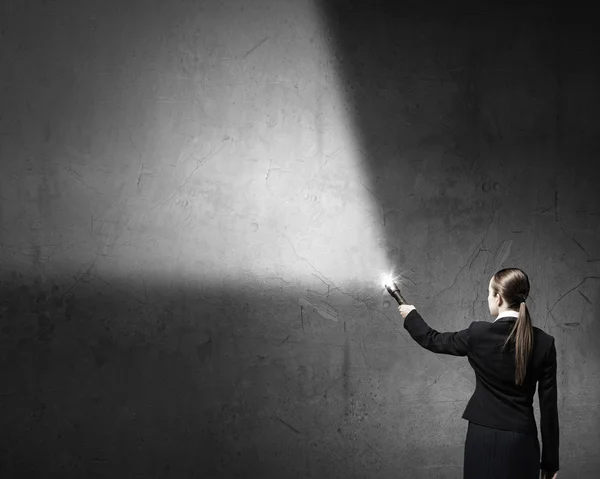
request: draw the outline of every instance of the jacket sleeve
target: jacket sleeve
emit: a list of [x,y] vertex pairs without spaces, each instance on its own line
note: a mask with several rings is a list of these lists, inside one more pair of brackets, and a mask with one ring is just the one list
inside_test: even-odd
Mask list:
[[418,344],[424,348],[435,353],[459,356],[466,356],[469,350],[468,344],[470,327],[456,332],[446,332],[442,333],[430,328],[416,310],[412,310],[406,317],[404,321],[404,327]]
[[559,423],[557,403],[557,368],[556,351],[554,338],[552,338],[552,342],[544,360],[538,386],[538,391],[540,411],[540,426],[542,441],[541,469],[551,472],[559,471]]

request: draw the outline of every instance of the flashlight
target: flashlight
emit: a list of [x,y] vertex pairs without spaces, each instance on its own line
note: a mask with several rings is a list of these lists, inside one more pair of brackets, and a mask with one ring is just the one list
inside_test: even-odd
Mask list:
[[402,295],[400,291],[400,289],[396,284],[396,283],[391,280],[387,280],[385,283],[385,287],[389,294],[397,301],[399,305],[406,304],[406,300],[405,299]]

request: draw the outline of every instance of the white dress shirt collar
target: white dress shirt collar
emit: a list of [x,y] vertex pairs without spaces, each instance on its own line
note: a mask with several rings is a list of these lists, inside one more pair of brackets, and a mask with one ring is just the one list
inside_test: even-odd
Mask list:
[[500,313],[494,321],[495,322],[499,319],[505,317],[511,317],[518,318],[519,314],[519,312],[510,310],[508,310],[501,313]]

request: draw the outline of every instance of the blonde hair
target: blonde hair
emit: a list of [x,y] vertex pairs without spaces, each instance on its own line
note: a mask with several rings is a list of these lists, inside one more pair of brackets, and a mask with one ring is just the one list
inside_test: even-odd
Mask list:
[[502,350],[506,346],[511,339],[514,338],[515,350],[515,385],[522,385],[525,379],[528,364],[533,347],[533,328],[531,318],[525,301],[529,294],[530,286],[529,280],[526,274],[521,270],[517,268],[506,268],[499,271],[492,277],[491,286],[493,294],[500,294],[507,303],[509,309],[518,308],[519,315],[511,331],[504,344]]

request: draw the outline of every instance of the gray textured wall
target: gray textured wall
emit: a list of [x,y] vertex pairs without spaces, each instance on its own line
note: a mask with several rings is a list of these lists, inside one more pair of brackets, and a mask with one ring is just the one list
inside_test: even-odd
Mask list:
[[488,277],[501,266],[521,266],[531,277],[530,308],[536,325],[557,337],[562,477],[592,478],[600,473],[599,267],[600,263],[597,136],[599,120],[598,35],[585,12],[573,15],[525,5],[442,8],[422,2],[392,8],[385,2],[263,0],[43,1],[6,1],[0,6],[0,362],[0,472],[3,477],[274,477],[462,478],[462,452],[467,423],[460,417],[475,383],[466,359],[434,355],[414,345],[378,279],[391,269],[400,277],[406,295],[433,327],[444,332],[464,328],[473,320],[490,320],[486,301]]

